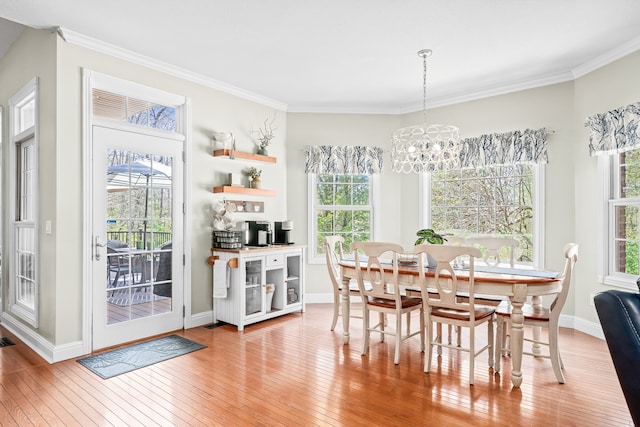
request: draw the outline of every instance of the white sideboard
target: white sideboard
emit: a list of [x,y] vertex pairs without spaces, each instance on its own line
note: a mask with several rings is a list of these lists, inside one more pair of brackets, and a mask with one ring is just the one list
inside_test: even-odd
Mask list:
[[218,262],[226,263],[230,272],[225,279],[229,278],[225,298],[214,298],[214,311],[215,321],[222,321],[236,326],[240,332],[247,325],[297,311],[304,312],[304,264],[305,246],[290,245],[288,246],[275,246],[256,248],[228,250],[224,249],[212,249],[212,255],[218,257]]

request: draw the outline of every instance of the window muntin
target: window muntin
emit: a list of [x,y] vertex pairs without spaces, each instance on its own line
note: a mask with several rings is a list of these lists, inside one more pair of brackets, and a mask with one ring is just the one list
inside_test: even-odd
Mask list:
[[37,225],[38,217],[38,207],[37,203],[38,187],[38,91],[37,78],[34,78],[9,100],[10,127],[9,154],[9,188],[11,193],[9,211],[11,218],[9,232],[10,249],[5,252],[9,257],[9,304],[10,312],[37,328],[39,324],[38,314],[39,308],[38,231]]
[[14,112],[15,118],[14,129],[14,135],[17,135],[27,130],[35,125],[35,93],[31,93],[14,106]]
[[94,88],[92,91],[93,116],[100,118],[123,122],[145,127],[159,129],[176,132],[176,108],[173,106],[167,106],[145,100],[139,99],[118,94],[104,90]]
[[34,177],[37,172],[35,169],[35,140],[32,138],[17,144],[16,154],[18,159],[17,178],[18,211],[16,217],[16,221],[33,221],[34,217]]
[[640,244],[640,237],[638,231],[640,212],[640,149],[612,155],[611,180],[613,184],[612,197],[609,201],[609,228],[610,232],[609,243],[611,249],[609,253],[609,274],[621,276],[622,280],[634,282],[640,272],[639,262],[640,258],[639,248]]
[[534,259],[534,193],[534,165],[518,164],[519,165],[498,166],[476,169],[453,170],[431,173],[431,198],[429,207],[431,227],[441,232],[462,236],[475,235],[502,235],[517,238],[520,242],[516,260],[521,263],[531,263]]
[[368,175],[312,174],[311,173],[312,223],[310,227],[312,234],[310,239],[312,251],[309,258],[320,263],[324,255],[324,244],[326,236],[335,235],[340,235],[344,237],[347,251],[352,241],[373,241],[374,220],[373,209],[374,193],[373,177]]

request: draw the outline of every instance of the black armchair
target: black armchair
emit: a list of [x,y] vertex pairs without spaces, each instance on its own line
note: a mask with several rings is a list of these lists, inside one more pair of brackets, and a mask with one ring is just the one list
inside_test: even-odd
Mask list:
[[595,296],[594,302],[625,399],[635,425],[640,426],[640,295],[634,293],[615,290],[608,290]]

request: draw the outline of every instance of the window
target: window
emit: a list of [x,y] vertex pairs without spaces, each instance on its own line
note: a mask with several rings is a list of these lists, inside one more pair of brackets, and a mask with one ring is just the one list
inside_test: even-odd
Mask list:
[[9,187],[11,191],[10,205],[11,225],[10,229],[9,270],[9,295],[10,311],[33,326],[38,328],[38,302],[39,288],[37,263],[38,255],[37,223],[38,215],[37,204],[38,184],[38,128],[37,113],[38,109],[37,86],[37,79],[34,79],[9,100],[10,126],[10,144],[9,148],[10,164],[10,178]]
[[126,96],[95,88],[92,91],[92,101],[93,115],[96,117],[111,120],[124,122],[145,127],[167,130],[172,132],[176,132],[176,108],[155,103],[149,101]]
[[504,165],[474,169],[451,170],[423,175],[423,188],[427,189],[422,196],[424,209],[423,222],[438,231],[464,237],[472,235],[503,235],[516,238],[520,241],[520,247],[517,253],[517,263],[538,265],[537,260],[542,260],[540,239],[536,233],[542,220],[541,193],[542,166],[527,164]]
[[605,262],[601,269],[604,283],[635,288],[635,282],[640,272],[639,262],[640,258],[639,250],[640,238],[638,231],[638,224],[640,216],[640,148],[622,153],[605,156],[599,156],[600,172],[603,176],[605,184],[603,194],[607,207],[604,217],[609,226],[603,228],[605,232]]
[[325,237],[331,235],[342,235],[345,240],[345,248],[349,248],[352,241],[369,241],[374,240],[375,221],[376,187],[377,175],[369,175],[314,174],[310,172],[309,177],[310,216],[310,252],[309,257],[311,262],[324,262],[324,245]]

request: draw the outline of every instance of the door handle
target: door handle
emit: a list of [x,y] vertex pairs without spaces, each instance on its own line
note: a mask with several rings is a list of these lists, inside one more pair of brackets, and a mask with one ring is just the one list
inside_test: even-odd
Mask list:
[[108,245],[106,244],[101,244],[99,241],[99,236],[95,236],[95,246],[94,244],[95,250],[94,254],[95,260],[100,260],[101,256],[99,249],[101,247],[105,247]]

